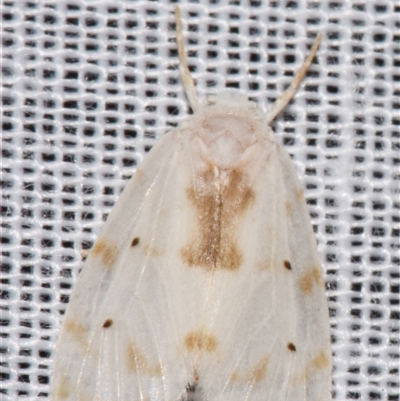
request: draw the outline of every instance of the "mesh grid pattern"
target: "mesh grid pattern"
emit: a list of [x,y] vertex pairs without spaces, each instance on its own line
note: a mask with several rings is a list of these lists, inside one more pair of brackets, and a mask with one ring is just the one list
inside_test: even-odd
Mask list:
[[[83,253],[89,249],[128,178],[157,139],[185,118],[188,108],[180,81],[172,10],[175,3],[170,1],[100,0],[4,0],[2,6],[2,215],[0,398],[5,401],[20,399],[48,399],[51,363],[61,319],[79,271]],[[334,358],[334,388],[336,400],[400,400],[399,362],[399,269],[400,201],[399,197],[400,131],[400,2],[396,0],[311,0],[307,1],[229,0],[200,0],[181,3],[188,60],[201,98],[227,88],[238,88],[267,108],[290,82],[295,70],[299,67],[317,32],[324,34],[317,58],[292,103],[273,123],[277,137],[292,156],[302,182],[315,229],[321,261],[324,270],[330,307]]]

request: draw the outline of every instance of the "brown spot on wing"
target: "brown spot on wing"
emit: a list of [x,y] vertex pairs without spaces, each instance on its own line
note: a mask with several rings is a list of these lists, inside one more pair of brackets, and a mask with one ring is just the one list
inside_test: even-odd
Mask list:
[[256,383],[261,381],[265,378],[268,364],[268,357],[266,356],[260,360],[254,368],[251,375],[251,381]]
[[293,202],[289,201],[285,201],[284,205],[286,213],[290,215],[292,215],[296,211],[298,207],[298,203],[304,201],[304,192],[302,188],[301,187],[297,187],[295,193],[295,199],[297,199]]
[[242,253],[236,238],[240,218],[253,201],[255,196],[248,179],[244,172],[238,168],[227,171],[218,169],[210,164],[207,169],[198,174],[187,191],[187,198],[195,207],[197,219],[197,229],[187,245],[181,249],[181,257],[188,266],[198,266],[210,271],[221,269],[233,271],[238,269],[242,262]]
[[299,199],[303,199],[304,197],[304,192],[302,188],[300,187],[299,186],[296,190],[296,197]]
[[329,358],[327,354],[322,350],[320,350],[316,356],[311,360],[311,367],[316,370],[322,370],[328,367],[329,365]]
[[291,378],[291,385],[296,387],[299,386],[303,387],[315,380],[319,376],[316,376],[316,371],[320,371],[330,367],[330,360],[329,355],[322,349],[316,353],[315,356],[310,359],[308,359],[307,364],[303,367],[301,371],[293,374]]
[[146,256],[153,257],[159,257],[163,255],[163,250],[160,249],[150,245],[146,245],[143,250],[143,251]]
[[260,359],[254,366],[247,371],[243,373],[233,372],[230,377],[230,382],[238,382],[244,384],[248,384],[259,383],[265,379],[268,366],[269,357],[266,355]]
[[127,362],[129,370],[134,374],[151,376],[154,377],[160,377],[162,374],[162,369],[159,363],[151,365],[144,354],[143,351],[138,348],[133,342],[127,346],[126,353]]
[[296,348],[294,344],[290,342],[290,343],[287,344],[287,348],[291,351],[295,352],[296,350]]
[[62,400],[68,398],[70,393],[69,392],[69,388],[70,386],[68,385],[66,376],[63,376],[60,383],[58,383],[55,387],[55,396]]
[[304,369],[303,368],[301,372],[293,372],[293,373],[290,378],[290,385],[294,387],[298,387],[299,386],[303,387],[306,386],[307,380],[306,370]]
[[300,290],[303,295],[309,295],[313,292],[314,286],[323,286],[323,280],[321,274],[321,272],[319,266],[315,266],[311,269],[310,269],[304,273],[303,274],[300,278],[299,283]]
[[216,350],[218,342],[215,336],[206,333],[202,330],[195,330],[197,331],[192,331],[187,334],[184,339],[184,345],[186,349],[190,352],[212,352]]
[[85,347],[87,344],[86,339],[88,332],[88,331],[87,327],[86,327],[75,320],[66,320],[64,328],[65,330],[71,337],[74,341]]
[[133,247],[139,244],[139,240],[140,241],[138,237],[136,237],[132,240],[131,245]]
[[283,262],[285,268],[288,270],[292,270],[292,267],[290,262],[286,260]]
[[330,359],[330,355],[321,349],[310,359],[309,359],[302,373],[298,376],[293,378],[297,384],[303,385],[308,382],[309,382],[319,376],[315,374],[326,369],[331,369]]
[[118,254],[118,250],[117,247],[113,246],[109,241],[104,238],[99,238],[96,242],[93,248],[92,253],[93,257],[97,256],[101,257],[103,264],[108,268],[110,268],[114,263]]
[[268,262],[258,262],[256,265],[257,268],[261,270],[269,270],[271,268],[271,264]]
[[293,212],[293,208],[291,203],[289,201],[285,201],[285,208],[287,213],[291,213]]
[[113,324],[113,320],[111,319],[106,319],[103,324],[102,327],[104,328],[108,328],[112,326]]
[[139,167],[136,169],[135,176],[134,174],[135,178],[137,178],[138,179],[142,177],[143,173],[143,169]]

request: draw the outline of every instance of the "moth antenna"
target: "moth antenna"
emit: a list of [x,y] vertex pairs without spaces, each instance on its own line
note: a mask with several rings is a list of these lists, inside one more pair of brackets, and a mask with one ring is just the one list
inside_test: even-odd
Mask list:
[[182,31],[182,22],[181,18],[180,9],[178,5],[175,8],[176,36],[177,46],[178,50],[179,60],[181,79],[183,84],[184,90],[194,113],[198,107],[198,98],[195,86],[194,81],[191,75],[187,64],[187,60],[185,54]]
[[299,70],[296,74],[290,85],[279,97],[268,110],[266,114],[267,124],[271,123],[280,112],[285,108],[292,98],[305,75],[312,62],[314,58],[321,41],[322,37],[321,33],[318,34],[309,53],[306,58]]

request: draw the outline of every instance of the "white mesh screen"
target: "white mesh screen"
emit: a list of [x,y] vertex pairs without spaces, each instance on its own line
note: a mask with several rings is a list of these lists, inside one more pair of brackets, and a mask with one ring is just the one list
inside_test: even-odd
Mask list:
[[[2,181],[1,349],[0,398],[4,400],[48,398],[50,371],[60,320],[81,266],[82,251],[89,249],[127,180],[158,137],[186,118],[188,107],[179,78],[173,15],[174,1],[3,0],[2,102]],[[186,46],[200,98],[228,87],[239,88],[267,108],[290,82],[294,72],[301,64],[317,32],[324,34],[317,58],[292,103],[274,124],[275,133],[293,158],[306,195],[315,228],[330,303],[334,361],[335,400],[399,400],[399,270],[400,60],[400,2],[396,0],[300,0],[296,1],[240,0],[200,0],[181,3]]]

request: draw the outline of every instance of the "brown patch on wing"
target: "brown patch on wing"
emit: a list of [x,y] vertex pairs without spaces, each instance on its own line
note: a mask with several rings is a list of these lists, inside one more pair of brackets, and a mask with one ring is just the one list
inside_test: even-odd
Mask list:
[[307,381],[307,377],[306,370],[302,368],[301,372],[293,372],[293,373],[290,378],[290,385],[294,387],[301,386],[305,386]]
[[143,251],[146,256],[153,257],[158,257],[162,256],[163,252],[163,251],[153,246],[148,245],[144,247]]
[[268,270],[272,267],[271,266],[268,262],[258,262],[256,265],[257,268],[261,270]]
[[187,190],[187,198],[195,207],[197,218],[197,230],[188,244],[181,249],[181,257],[188,266],[198,266],[210,271],[221,269],[233,271],[238,269],[242,262],[242,252],[237,243],[236,232],[239,219],[254,200],[254,193],[244,172],[238,168],[228,171],[217,170],[210,164],[207,169],[198,174],[191,186]]
[[296,195],[297,199],[303,199],[304,197],[304,192],[302,188],[300,187],[299,186],[296,190]]
[[143,173],[143,169],[139,167],[136,169],[135,176],[138,179],[142,177]]
[[103,264],[108,268],[110,268],[114,263],[118,254],[118,249],[114,246],[109,241],[104,238],[99,238],[96,242],[93,248],[92,253],[93,256],[97,256],[101,257]]
[[309,295],[313,292],[314,286],[323,286],[323,281],[321,273],[319,266],[314,266],[313,268],[304,273],[303,274],[300,278],[299,283],[300,290],[303,295]]
[[321,350],[317,352],[313,358],[307,362],[307,363],[304,367],[301,372],[294,373],[290,380],[291,386],[295,387],[299,386],[303,387],[315,380],[316,380],[316,371],[320,371],[325,369],[330,366],[330,360],[329,356],[325,351],[321,349]]
[[187,334],[184,339],[184,345],[186,349],[190,352],[195,352],[195,351],[199,352],[204,351],[209,353],[215,351],[217,347],[218,343],[217,339],[212,335],[206,333],[202,330],[195,330],[197,331],[192,331]]
[[304,385],[306,383],[316,379],[316,377],[322,377],[317,374],[326,369],[331,369],[330,359],[330,355],[326,353],[323,349],[320,349],[311,360],[308,361],[301,375],[293,377],[293,382],[296,384]]
[[285,207],[286,211],[288,214],[293,212],[293,208],[291,203],[289,201],[285,201]]
[[236,382],[244,384],[249,384],[258,383],[264,380],[266,376],[268,365],[269,359],[267,355],[262,358],[251,368],[246,372],[242,374],[237,372],[233,372],[230,377],[230,382]]
[[285,201],[285,205],[284,203],[285,209],[287,214],[291,215],[296,209],[297,204],[295,203],[302,201],[304,198],[304,192],[302,188],[300,187],[298,187],[295,192],[295,194],[296,202],[294,203],[289,201]]
[[70,335],[73,340],[78,343],[85,347],[87,345],[86,340],[87,335],[88,331],[86,327],[75,320],[67,320],[64,327],[66,332]]
[[266,356],[259,361],[252,371],[251,377],[251,381],[255,382],[256,383],[261,381],[265,378],[268,364],[268,357]]
[[162,374],[162,369],[160,364],[150,365],[147,359],[141,350],[137,347],[135,343],[128,344],[126,351],[127,363],[130,371],[135,374],[141,375],[145,375],[155,377],[160,377]]
[[316,356],[311,360],[311,367],[316,370],[322,370],[328,367],[329,365],[329,358],[327,354],[322,350],[320,350]]
[[63,376],[60,383],[59,384],[55,386],[55,396],[62,400],[68,398],[69,394],[69,385],[68,385],[66,376]]
[[284,260],[283,265],[284,263],[284,267],[288,270],[292,270],[292,267],[290,262],[286,260]]

